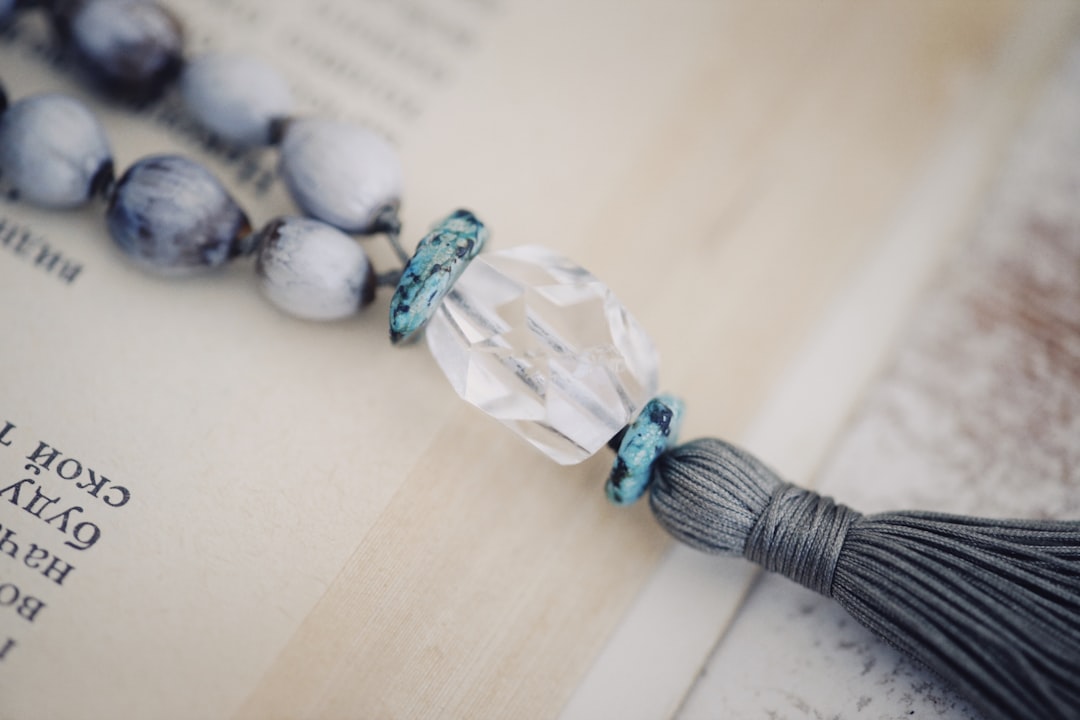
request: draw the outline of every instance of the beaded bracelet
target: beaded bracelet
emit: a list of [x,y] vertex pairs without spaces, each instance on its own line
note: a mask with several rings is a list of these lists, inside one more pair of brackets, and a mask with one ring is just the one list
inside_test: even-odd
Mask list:
[[[146,269],[166,275],[191,274],[254,253],[259,286],[271,303],[298,317],[321,320],[346,317],[371,302],[379,285],[396,287],[390,302],[390,339],[399,344],[422,334],[457,394],[499,420],[560,464],[579,462],[609,443],[618,453],[605,490],[613,503],[629,504],[647,493],[656,519],[677,539],[705,551],[743,556],[837,600],[874,633],[924,663],[971,700],[989,718],[1074,718],[1080,695],[1074,676],[1080,660],[1080,522],[993,520],[913,512],[866,516],[785,482],[758,460],[718,439],[704,439],[674,447],[684,403],[669,395],[657,396],[657,355],[648,335],[605,286],[584,269],[542,247],[520,247],[481,255],[489,231],[473,213],[460,209],[436,224],[410,256],[399,244],[402,171],[391,145],[369,130],[327,120],[292,117],[287,85],[271,69],[253,59],[217,54],[184,60],[180,25],[162,6],[138,0],[57,0],[44,4],[62,44],[81,70],[109,94],[144,101],[159,96],[176,79],[189,113],[228,143],[279,145],[281,174],[296,204],[308,217],[278,217],[254,232],[246,215],[211,173],[187,158],[168,155],[139,159],[115,182],[106,133],[85,105],[59,95],[36,95],[8,105],[0,88],[0,176],[15,197],[43,207],[74,207],[98,198],[105,200],[108,233],[126,255]],[[377,274],[360,245],[348,234],[384,234],[405,267]],[[0,0],[0,22],[15,12],[18,0]]]

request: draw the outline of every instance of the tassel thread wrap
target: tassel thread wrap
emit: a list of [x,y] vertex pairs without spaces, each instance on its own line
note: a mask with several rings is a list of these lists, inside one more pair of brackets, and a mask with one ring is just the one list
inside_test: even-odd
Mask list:
[[779,573],[804,586],[821,594],[832,597],[832,589],[840,553],[849,528],[860,515],[854,511],[827,498],[786,483],[776,490],[748,536],[743,556],[768,570]]
[[755,457],[718,439],[703,439],[671,449],[658,459],[649,502],[660,524],[684,544],[712,553],[742,556],[833,599],[879,638],[928,667],[972,702],[988,720],[1060,720],[1080,718],[1080,521],[995,520],[920,512],[898,512],[864,516],[830,499],[788,484]]

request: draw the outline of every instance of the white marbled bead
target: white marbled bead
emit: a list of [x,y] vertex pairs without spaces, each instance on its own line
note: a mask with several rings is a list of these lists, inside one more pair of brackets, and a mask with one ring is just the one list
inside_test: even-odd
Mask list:
[[297,317],[314,320],[332,320],[347,317],[374,299],[375,279],[371,264],[359,243],[339,230],[319,221],[306,218],[287,217],[274,220],[262,231],[256,266],[259,287],[268,299],[284,311]]
[[163,155],[143,158],[128,169],[116,184],[106,215],[107,226],[111,237],[125,253],[144,268],[160,274],[177,275],[190,274],[218,266],[237,256],[251,253],[254,241],[247,216],[212,174],[194,161],[180,156]]
[[83,204],[103,185],[112,179],[112,155],[104,130],[92,112],[76,99],[57,94],[46,94],[28,97],[14,103],[0,115],[0,172],[3,182],[15,190],[20,198],[35,205],[54,208],[69,208]]
[[295,201],[309,215],[349,232],[365,233],[374,231],[381,213],[387,208],[396,209],[400,202],[403,184],[401,165],[396,152],[387,140],[370,130],[341,122],[316,119],[299,119],[288,122],[281,146],[280,170]]
[[58,9],[54,16],[63,37],[77,54],[80,67],[101,83],[110,92],[140,100],[153,98],[162,92],[179,71],[182,64],[183,34],[179,21],[163,6],[150,0],[82,0],[71,3],[57,3]]
[[247,55],[230,53],[211,53],[190,60],[181,74],[180,90],[188,110],[202,125],[230,143],[246,146],[267,144],[271,142],[271,128],[273,121],[288,115],[292,108],[292,98],[287,83],[275,69],[257,59]]

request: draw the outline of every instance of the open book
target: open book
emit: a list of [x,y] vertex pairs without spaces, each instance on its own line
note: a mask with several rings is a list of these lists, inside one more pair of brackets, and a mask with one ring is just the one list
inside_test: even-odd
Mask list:
[[[669,546],[643,504],[625,511],[607,505],[601,488],[612,458],[602,454],[572,468],[558,467],[458,400],[421,344],[396,349],[388,343],[385,293],[357,319],[321,325],[288,318],[259,297],[249,262],[194,280],[162,280],[132,267],[105,236],[100,207],[53,213],[6,201],[0,210],[0,717],[540,717],[557,715],[586,677],[594,698],[645,698],[652,717],[672,711],[744,593],[749,573],[736,572],[715,595],[710,623],[687,629],[694,646],[619,658],[646,680],[626,687],[589,671]],[[409,244],[452,208],[470,207],[492,227],[494,248],[536,242],[572,257],[605,281],[653,335],[662,356],[661,385],[689,401],[684,434],[753,438],[779,468],[804,477],[811,472],[920,287],[952,244],[1027,96],[1057,55],[1078,14],[1070,3],[752,4],[490,0],[329,0],[317,3],[189,0],[173,7],[189,29],[190,51],[229,49],[258,53],[289,76],[301,111],[355,120],[384,131],[399,147],[407,174],[403,219]],[[137,111],[100,101],[54,64],[44,23],[31,12],[0,34],[0,75],[12,99],[57,89],[86,99],[105,123],[120,171],[146,153],[181,152],[208,164],[235,194],[256,225],[295,211],[276,177],[274,151],[237,154],[198,130],[171,98]],[[828,319],[853,298],[866,305],[865,338],[843,352],[845,378],[830,392],[806,392],[791,372],[829,331]],[[363,241],[381,270],[393,267],[393,254],[376,238]],[[887,261],[896,272],[866,275]]]

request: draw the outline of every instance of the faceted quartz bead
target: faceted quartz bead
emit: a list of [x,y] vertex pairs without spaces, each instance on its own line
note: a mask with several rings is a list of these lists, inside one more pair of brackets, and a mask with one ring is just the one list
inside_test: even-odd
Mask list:
[[460,396],[496,418],[562,465],[581,462],[606,444],[656,392],[658,362],[654,346],[642,328],[603,284],[582,268],[542,247],[526,246],[478,256],[463,273],[426,328],[426,335],[432,354]]
[[0,115],[0,179],[18,194],[19,198],[35,205],[52,208],[71,208],[83,204],[112,180],[113,166],[111,152],[104,130],[94,115],[80,101],[58,94],[44,94],[25,98],[14,103]]
[[247,216],[213,175],[197,163],[181,156],[162,155],[143,158],[126,171],[116,185],[106,213],[107,226],[111,237],[128,256],[147,270],[166,275],[190,274],[221,265],[232,258],[250,253],[254,248],[254,240]]
[[223,139],[236,145],[249,146],[269,144],[272,140],[272,129],[274,122],[288,115],[292,107],[292,99],[287,83],[272,67],[251,56],[233,53],[211,53],[195,58],[186,65],[180,78],[180,90],[188,111],[205,127]]
[[307,218],[288,217],[274,220],[261,233],[256,269],[260,289],[269,300],[284,311],[297,317],[313,320],[333,320],[350,316],[375,298],[375,278],[372,266],[363,249],[355,239],[324,223]]
[[306,214],[348,232],[365,233],[375,231],[382,212],[399,206],[403,183],[401,166],[395,151],[388,141],[368,129],[341,122],[318,119],[306,118],[288,121],[280,149],[280,167],[282,176],[294,199]]

